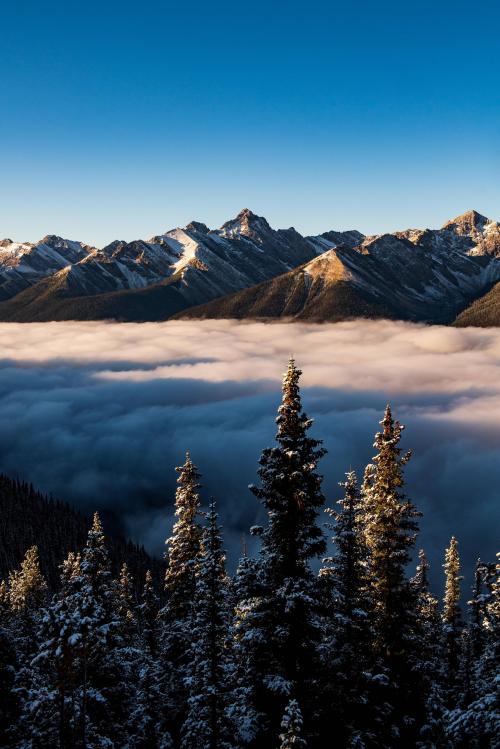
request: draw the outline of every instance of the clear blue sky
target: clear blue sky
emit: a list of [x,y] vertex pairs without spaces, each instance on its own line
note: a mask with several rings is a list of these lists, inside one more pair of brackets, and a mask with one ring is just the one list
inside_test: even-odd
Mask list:
[[277,227],[293,226],[305,233],[354,227],[370,233],[412,226],[436,226],[471,207],[500,220],[500,8],[497,2],[413,2],[251,2],[85,1],[19,0],[1,5],[0,82],[0,236],[34,240],[49,232],[101,245],[113,239],[145,237],[196,218],[216,227],[247,205]]

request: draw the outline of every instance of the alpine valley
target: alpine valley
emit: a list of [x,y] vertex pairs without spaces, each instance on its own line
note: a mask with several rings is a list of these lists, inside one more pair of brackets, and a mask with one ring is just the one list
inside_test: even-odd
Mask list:
[[50,235],[35,243],[20,243],[7,239],[0,241],[0,321],[28,322],[58,320],[85,320],[154,321],[172,318],[240,318],[337,321],[355,318],[386,318],[463,326],[495,326],[500,324],[500,224],[472,210],[444,224],[441,229],[414,229],[367,237],[357,231],[333,231],[304,237],[293,228],[275,231],[265,219],[246,209],[215,231],[197,221],[146,240],[115,241],[101,249]]

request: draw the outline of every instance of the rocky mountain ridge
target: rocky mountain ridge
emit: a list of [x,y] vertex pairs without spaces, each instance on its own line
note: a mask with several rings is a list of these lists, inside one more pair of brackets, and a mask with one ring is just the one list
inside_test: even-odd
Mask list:
[[196,317],[285,317],[316,320],[333,320],[359,316],[380,316],[431,322],[449,323],[500,280],[500,224],[472,210],[445,223],[441,229],[411,229],[367,237],[355,230],[304,237],[293,228],[274,230],[265,219],[246,209],[214,231],[197,220],[146,240],[115,241],[101,249],[51,235],[35,244],[0,241],[0,320],[100,319],[143,320],[167,319],[173,315]]

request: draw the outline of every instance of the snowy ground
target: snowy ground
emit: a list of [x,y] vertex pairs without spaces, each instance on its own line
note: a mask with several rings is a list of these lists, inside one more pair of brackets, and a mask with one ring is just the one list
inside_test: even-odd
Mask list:
[[314,434],[323,438],[330,454],[322,461],[327,493],[332,501],[337,498],[336,483],[351,464],[360,471],[372,454],[372,437],[385,402],[390,399],[399,418],[408,426],[404,445],[415,450],[407,473],[411,497],[424,512],[422,540],[434,565],[434,579],[440,579],[441,550],[454,532],[458,537],[466,566],[478,557],[493,558],[500,510],[500,330],[458,329],[366,321],[327,325],[237,323],[225,321],[197,321],[154,324],[58,323],[22,325],[0,324],[0,470],[19,475],[85,509],[108,508],[120,519],[129,534],[159,552],[169,528],[175,467],[189,448],[204,475],[204,493],[218,498],[232,556],[237,556],[241,533],[260,517],[256,501],[245,487],[254,480],[259,450],[272,442],[281,375],[291,352],[303,369],[304,406],[315,419]]

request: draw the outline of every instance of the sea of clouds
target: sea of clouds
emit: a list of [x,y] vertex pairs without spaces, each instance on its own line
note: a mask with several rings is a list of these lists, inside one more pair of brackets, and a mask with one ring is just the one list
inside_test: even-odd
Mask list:
[[328,454],[320,464],[330,505],[340,496],[337,484],[351,465],[360,472],[373,454],[373,438],[387,400],[406,427],[403,446],[415,452],[407,469],[408,493],[424,514],[419,544],[427,549],[436,583],[441,579],[442,552],[452,533],[458,537],[467,578],[477,556],[492,560],[499,544],[500,495],[500,330],[460,329],[383,321],[359,321],[336,324],[270,324],[224,321],[178,321],[155,324],[69,323],[0,324],[0,471],[19,476],[89,512],[99,507],[109,523],[159,555],[171,527],[176,473],[188,449],[203,474],[203,499],[217,498],[231,559],[237,558],[242,536],[251,525],[262,521],[261,508],[246,486],[255,481],[260,450],[273,442],[282,374],[291,353],[303,371],[303,400],[306,411],[316,420],[311,433],[324,441]]

